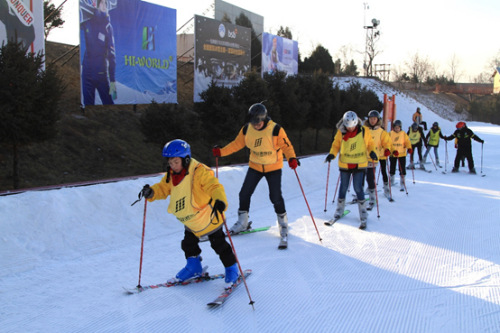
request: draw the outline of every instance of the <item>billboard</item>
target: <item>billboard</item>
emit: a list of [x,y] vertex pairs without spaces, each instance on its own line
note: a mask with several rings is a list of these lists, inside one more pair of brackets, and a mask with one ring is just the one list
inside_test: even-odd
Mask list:
[[0,45],[12,40],[22,43],[27,52],[35,53],[36,54],[40,52],[45,53],[44,19],[43,8],[43,0],[0,0]]
[[211,82],[213,81],[220,86],[230,87],[239,84],[244,75],[250,68],[251,29],[200,16],[195,15],[195,50],[194,73],[194,101],[198,102],[202,101],[199,94],[208,88]]
[[138,0],[80,0],[80,49],[81,71],[81,95],[82,105],[139,104],[147,104],[153,101],[160,103],[177,103],[176,21],[176,10],[169,8]]
[[231,22],[236,23],[236,19],[242,14],[244,15],[251,21],[253,29],[260,41],[261,35],[264,30],[264,17],[249,11],[242,8],[221,0],[214,0],[214,17],[216,20],[223,21],[225,17],[230,18]]
[[282,71],[287,73],[287,75],[294,75],[298,74],[298,42],[280,36],[264,33],[262,40],[262,76],[265,73],[272,73],[276,71]]

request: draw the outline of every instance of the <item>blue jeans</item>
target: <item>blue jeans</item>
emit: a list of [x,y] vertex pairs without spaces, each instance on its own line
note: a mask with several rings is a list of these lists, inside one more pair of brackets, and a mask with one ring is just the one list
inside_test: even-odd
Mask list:
[[239,199],[240,203],[239,208],[240,211],[249,211],[251,197],[261,179],[265,177],[268,184],[269,192],[269,197],[274,206],[274,209],[277,214],[282,214],[286,212],[285,205],[281,190],[282,169],[264,173],[255,170],[249,167],[246,176],[239,194]]
[[429,145],[426,150],[425,155],[424,153],[424,158],[425,160],[430,152],[431,148],[434,148],[434,152],[435,156],[437,162],[439,162],[438,147],[439,146],[431,146]]
[[358,201],[359,200],[364,202],[365,198],[363,187],[364,182],[365,178],[365,169],[355,169],[351,170],[340,170],[340,186],[338,199],[345,199],[348,188],[350,184],[351,175],[352,177],[352,182],[354,190],[356,193]]

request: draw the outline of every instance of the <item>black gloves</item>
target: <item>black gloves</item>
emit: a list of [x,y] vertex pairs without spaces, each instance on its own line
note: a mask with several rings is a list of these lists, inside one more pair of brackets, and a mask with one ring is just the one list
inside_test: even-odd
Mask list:
[[369,155],[372,160],[374,161],[378,161],[378,157],[376,153],[373,151],[371,151]]
[[143,188],[139,194],[139,198],[141,198],[141,196],[147,199],[152,198],[154,196],[154,192],[152,188],[150,188],[149,184],[146,184]]
[[226,207],[226,204],[222,201],[217,199],[214,203],[211,215],[212,220],[215,216],[217,219],[217,221],[219,221],[218,212],[221,216],[222,215]]
[[328,154],[325,160],[325,162],[331,162],[334,158],[335,160],[335,155],[331,154]]

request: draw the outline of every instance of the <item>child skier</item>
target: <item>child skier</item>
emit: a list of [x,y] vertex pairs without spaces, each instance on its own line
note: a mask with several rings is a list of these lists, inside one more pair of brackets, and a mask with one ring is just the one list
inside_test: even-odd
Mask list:
[[431,128],[427,134],[425,138],[425,140],[427,143],[427,148],[423,158],[424,162],[425,165],[427,158],[427,157],[432,147],[433,149],[434,147],[434,153],[436,161],[436,166],[441,167],[439,160],[438,150],[440,138],[444,139],[445,138],[441,132],[438,122],[434,122]]
[[[391,141],[389,133],[382,127],[382,120],[378,111],[373,110],[368,113],[368,119],[364,122],[364,126],[368,129],[374,142],[375,150],[379,161],[384,183],[384,195],[389,198],[390,196],[390,191],[388,183],[387,168],[386,162],[388,157],[391,153]],[[369,205],[367,209],[371,210],[376,202],[375,187],[375,173],[377,162],[369,157],[368,167],[366,170],[366,177],[368,185],[369,199]]]
[[474,167],[474,162],[472,154],[472,150],[471,139],[472,139],[483,144],[484,140],[481,139],[476,135],[467,127],[465,122],[458,122],[455,128],[457,128],[453,134],[444,138],[447,141],[457,138],[457,145],[458,145],[456,157],[454,162],[454,166],[451,172],[458,172],[461,160],[464,156],[468,160],[469,172],[473,174],[477,174]]
[[169,142],[164,146],[162,155],[168,159],[167,172],[160,182],[151,186],[145,185],[140,194],[149,201],[163,200],[170,196],[170,202],[167,211],[175,216],[179,221],[185,225],[184,238],[181,243],[182,250],[184,251],[187,263],[170,282],[184,281],[201,276],[202,270],[199,242],[201,236],[208,235],[211,246],[218,255],[225,268],[225,282],[231,285],[237,281],[239,274],[235,256],[230,245],[226,240],[222,229],[223,223],[223,213],[226,209],[227,203],[224,187],[219,183],[212,170],[205,165],[192,158],[189,143],[178,139]]
[[368,155],[374,161],[378,160],[372,137],[361,124],[361,122],[354,111],[347,111],[337,125],[338,129],[332,144],[329,154],[326,158],[326,162],[330,162],[339,154],[338,164],[340,171],[340,185],[337,208],[334,214],[334,220],[339,219],[343,214],[345,207],[345,198],[349,185],[351,176],[354,189],[356,193],[361,224],[359,229],[365,229],[368,215],[363,189],[365,170],[368,165]]
[[407,133],[409,137],[412,147],[412,153],[410,153],[410,163],[408,167],[410,169],[415,169],[414,162],[414,154],[417,149],[418,152],[420,169],[426,170],[423,163],[422,152],[422,148],[423,144],[427,145],[425,141],[425,136],[422,128],[417,123],[413,123],[411,127],[409,128]]
[[400,178],[400,190],[404,192],[405,186],[406,164],[406,158],[407,152],[411,154],[412,152],[412,146],[408,134],[401,130],[402,126],[402,122],[400,120],[396,120],[393,124],[390,134],[393,150],[392,154],[390,158],[390,170],[391,184],[395,184],[395,176],[396,168],[399,164]]

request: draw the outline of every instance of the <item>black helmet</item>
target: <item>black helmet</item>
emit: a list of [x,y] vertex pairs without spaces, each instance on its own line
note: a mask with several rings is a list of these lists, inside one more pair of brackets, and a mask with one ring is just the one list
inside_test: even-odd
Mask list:
[[257,124],[261,122],[261,121],[265,121],[267,117],[267,110],[265,106],[261,103],[258,103],[254,104],[250,107],[248,112],[249,120],[252,124]]
[[402,128],[402,124],[401,120],[395,120],[393,123],[393,127],[400,126],[398,127]]
[[413,131],[417,131],[418,127],[419,127],[417,123],[414,122],[411,126],[411,127]]
[[433,125],[433,127],[439,127],[439,126],[438,122],[434,122]]
[[380,119],[380,114],[379,112],[375,110],[371,110],[368,114],[368,118],[375,117],[379,119]]

